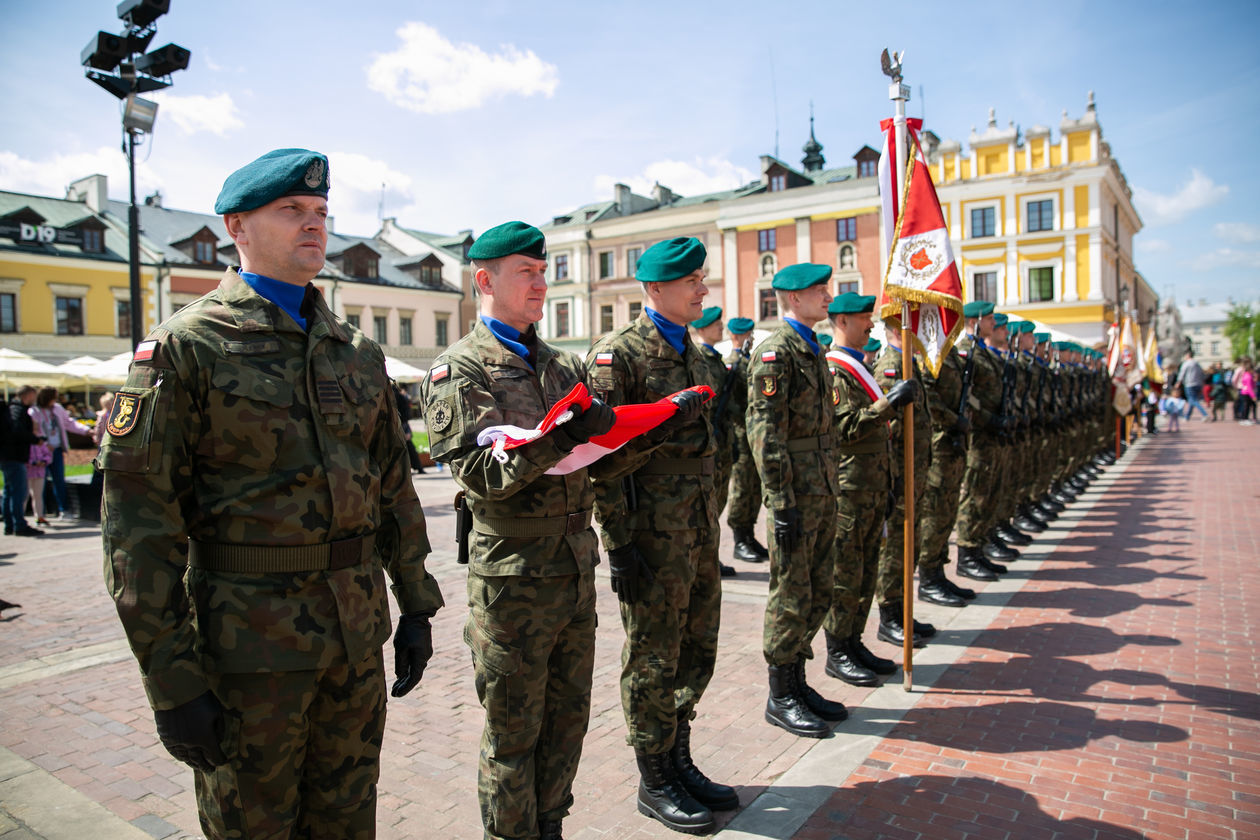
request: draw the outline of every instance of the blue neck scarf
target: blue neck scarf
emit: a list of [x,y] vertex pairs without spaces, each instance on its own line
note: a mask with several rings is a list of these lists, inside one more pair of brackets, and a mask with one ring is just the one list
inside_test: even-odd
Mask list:
[[789,318],[784,318],[785,322],[793,328],[807,343],[815,355],[819,353],[821,348],[816,339],[816,335],[814,331],[797,320]]
[[501,343],[521,358],[532,367],[529,349],[520,339],[522,334],[519,330],[499,320],[480,314],[480,319]]
[[275,304],[292,317],[303,330],[307,330],[307,321],[299,312],[306,293],[306,287],[283,282],[266,276],[239,270],[239,275],[253,290],[266,299]]
[[669,345],[678,352],[681,357],[685,351],[686,326],[673,323],[648,306],[645,311]]
[[857,349],[841,345],[839,349],[845,352],[854,358],[857,362],[864,362],[865,356],[864,351]]

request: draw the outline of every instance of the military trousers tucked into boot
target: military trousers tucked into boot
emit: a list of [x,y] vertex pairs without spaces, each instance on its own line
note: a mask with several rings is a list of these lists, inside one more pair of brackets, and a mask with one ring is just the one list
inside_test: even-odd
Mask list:
[[801,519],[806,525],[795,551],[788,554],[782,551],[772,530],[770,534],[770,581],[763,628],[763,653],[768,664],[788,666],[801,657],[812,658],[811,644],[831,606],[835,569],[836,495],[798,495],[796,499]]

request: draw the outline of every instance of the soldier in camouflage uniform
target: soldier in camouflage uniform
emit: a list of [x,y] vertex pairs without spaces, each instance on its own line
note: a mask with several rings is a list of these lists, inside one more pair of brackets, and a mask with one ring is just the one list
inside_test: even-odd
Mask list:
[[733,533],[735,558],[755,563],[767,561],[770,553],[755,537],[755,527],[761,505],[761,484],[748,442],[745,420],[747,404],[747,375],[754,322],[749,318],[731,318],[726,325],[731,338],[732,348],[726,359],[727,367],[736,374],[731,397],[731,414],[734,426],[733,433],[735,448],[727,521]]
[[1019,406],[1024,383],[1020,374],[1016,356],[1010,349],[1011,333],[1008,314],[994,313],[994,325],[988,345],[996,356],[1001,381],[1003,385],[1001,414],[1005,417],[1006,433],[1002,440],[1002,470],[991,477],[992,484],[990,492],[993,505],[986,534],[990,543],[1004,555],[1001,559],[1012,560],[1021,556],[1017,547],[1031,544],[1031,536],[1013,529],[1008,521],[1015,508],[1014,497],[1023,460],[1024,425]]
[[375,836],[376,787],[385,717],[385,672],[382,647],[390,632],[386,572],[402,614],[395,637],[396,697],[414,688],[432,652],[428,622],[443,600],[423,561],[429,550],[423,513],[411,482],[404,439],[379,347],[330,311],[311,281],[324,266],[328,182],[325,156],[287,148],[267,154],[228,177],[216,205],[240,254],[242,266],[228,269],[218,288],[161,323],[137,348],[126,385],[117,392],[97,465],[104,471],[102,529],[105,578],[140,666],[160,739],[173,756],[193,766],[201,827],[208,838],[300,837],[362,840]]
[[1044,427],[1041,421],[1040,400],[1041,369],[1033,351],[1035,346],[1034,323],[1028,319],[1015,324],[1011,331],[1018,336],[1014,341],[1017,362],[1022,382],[1022,392],[1020,407],[1025,429],[1021,461],[1014,500],[1015,505],[1011,526],[1018,531],[1031,534],[1043,533],[1046,529],[1046,523],[1036,515],[1030,505],[1039,493],[1038,477],[1042,443],[1045,437]]
[[898,383],[895,395],[886,398],[863,361],[863,347],[870,334],[875,297],[849,292],[836,297],[827,308],[837,338],[835,348],[826,355],[832,377],[838,460],[838,508],[832,602],[824,624],[827,653],[826,673],[856,686],[878,685],[880,676],[896,672],[895,662],[876,656],[863,645],[861,635],[874,596],[880,544],[884,531],[890,492],[889,438],[888,423],[894,411],[912,399],[919,384],[913,381]]
[[881,351],[882,345],[878,339],[870,338],[866,343],[862,349],[863,353],[863,360],[869,369],[873,367],[875,361]]
[[951,346],[935,376],[928,370],[921,371],[932,419],[931,463],[922,507],[916,517],[918,530],[917,562],[919,579],[918,599],[941,606],[962,607],[976,595],[973,590],[957,586],[945,574],[948,557],[948,541],[956,519],[966,457],[969,426],[969,408],[961,404],[965,378],[974,375],[974,366],[970,371],[955,347]]
[[547,287],[545,240],[539,229],[516,221],[488,229],[469,250],[481,312],[474,329],[436,359],[421,389],[433,458],[448,465],[461,493],[468,531],[461,530],[461,559],[467,559],[469,613],[463,636],[471,649],[478,697],[486,711],[479,761],[478,792],[486,840],[521,838],[557,840],[573,799],[571,789],[588,723],[596,625],[594,568],[598,561],[597,541],[591,525],[595,496],[585,468],[557,476],[546,473],[577,445],[613,426],[613,410],[598,400],[546,436],[503,453],[503,461],[477,442],[478,432],[496,424],[535,428],[554,404],[587,378],[580,360],[539,340],[533,325],[541,319]]
[[691,719],[711,678],[716,658],[721,600],[714,485],[718,444],[712,418],[713,402],[704,405],[697,391],[678,392],[701,384],[719,390],[714,371],[687,333],[687,324],[700,316],[705,294],[705,246],[693,237],[680,237],[653,244],[640,258],[635,271],[644,291],[644,308],[638,318],[595,343],[586,361],[592,386],[609,405],[647,403],[673,396],[679,410],[668,421],[592,465],[601,531],[626,635],[622,656],[621,696],[631,743],[641,775],[637,808],[675,830],[702,834],[714,826],[712,809],[729,810],[739,806],[735,789],[711,781],[695,767],[690,751]]
[[[715,458],[714,490],[716,497],[713,507],[719,515],[726,505],[735,452],[734,433],[734,390],[737,385],[738,372],[730,369],[713,345],[722,337],[721,307],[705,307],[700,318],[690,323],[692,340],[711,369],[714,381],[719,383],[711,416],[718,446]],[[736,576],[736,569],[719,561],[721,577]],[[720,533],[719,522],[715,519],[712,527],[715,533]],[[717,540],[713,546],[717,550]]]
[[812,657],[812,641],[830,608],[835,570],[836,495],[838,490],[834,431],[835,387],[811,325],[827,317],[831,268],[825,265],[799,264],[779,270],[772,282],[784,323],[754,350],[749,375],[748,435],[773,524],[770,540],[771,570],[763,633],[763,652],[768,664],[770,691],[764,716],[769,722],[803,737],[826,737],[832,724],[848,717],[842,704],[824,699],[805,680],[805,662]]
[[[915,383],[913,421],[913,486],[907,487],[905,482],[904,427],[904,412],[893,412],[890,417],[891,473],[893,504],[887,523],[887,530],[880,549],[875,595],[880,617],[877,639],[899,646],[903,644],[903,574],[905,559],[904,529],[907,493],[912,493],[916,512],[920,510],[920,503],[927,486],[931,455],[932,418],[920,376],[920,362],[912,357],[912,369]],[[901,336],[899,320],[889,320],[885,334],[886,345],[876,361],[873,372],[874,377],[891,401],[893,391],[903,380]],[[937,632],[933,626],[915,619],[913,626],[913,643],[917,648]]]

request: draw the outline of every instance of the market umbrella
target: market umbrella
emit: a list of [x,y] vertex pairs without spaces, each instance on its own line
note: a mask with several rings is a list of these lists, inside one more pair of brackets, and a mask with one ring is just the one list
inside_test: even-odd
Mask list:
[[38,360],[26,354],[7,348],[0,348],[0,381],[3,385],[5,398],[7,402],[10,387],[24,385],[61,385],[65,376],[55,366]]
[[405,383],[412,383],[422,381],[428,373],[425,371],[393,357],[385,356],[385,363],[387,375],[396,382]]

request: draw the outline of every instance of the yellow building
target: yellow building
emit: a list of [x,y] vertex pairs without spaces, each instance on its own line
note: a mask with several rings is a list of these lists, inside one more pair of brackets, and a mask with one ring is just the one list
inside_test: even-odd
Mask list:
[[999,310],[1048,324],[1087,343],[1102,341],[1119,305],[1137,312],[1140,323],[1147,324],[1158,304],[1157,297],[1133,264],[1133,236],[1142,228],[1127,181],[1103,137],[1091,91],[1084,116],[1073,120],[1064,111],[1057,138],[1048,126],[1035,125],[1023,133],[1013,124],[999,128],[992,108],[984,132],[970,131],[967,153],[957,141],[945,140],[931,150],[929,158],[962,275],[966,300],[994,300]]

